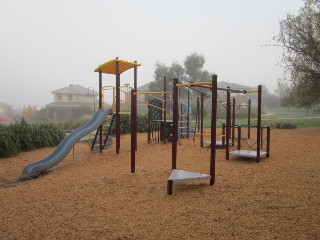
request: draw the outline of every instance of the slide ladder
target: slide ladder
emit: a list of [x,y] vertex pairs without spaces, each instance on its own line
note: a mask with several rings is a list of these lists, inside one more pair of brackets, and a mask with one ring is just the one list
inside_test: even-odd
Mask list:
[[178,122],[178,137],[181,138],[188,138],[190,133],[191,126],[190,125],[190,118],[191,110],[188,106],[188,105],[182,103],[180,109],[179,117]]
[[[111,129],[113,125],[115,117],[115,114],[113,114],[107,116],[102,127],[102,132],[103,140],[103,144],[102,148],[104,149],[106,145],[109,138],[110,132],[111,134]],[[100,130],[101,128],[98,128],[95,134],[91,147],[91,151],[94,151],[98,149],[99,148],[100,136]]]

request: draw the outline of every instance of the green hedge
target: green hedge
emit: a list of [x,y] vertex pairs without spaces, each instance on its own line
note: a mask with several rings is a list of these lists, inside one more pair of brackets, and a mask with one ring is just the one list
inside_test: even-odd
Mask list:
[[[126,134],[131,132],[131,116],[129,115],[121,115],[120,118],[120,128],[121,134]],[[147,130],[147,125],[148,119],[147,121],[147,116],[142,115],[138,115],[137,118],[137,132],[146,132]],[[115,134],[116,125],[116,121],[115,119],[113,125],[111,129],[111,134]]]
[[31,150],[46,147],[53,146],[57,146],[61,142],[64,137],[63,131],[56,125],[52,123],[29,123],[23,118],[19,121],[17,121],[9,125],[0,125],[0,158],[6,158],[17,154],[23,150]]

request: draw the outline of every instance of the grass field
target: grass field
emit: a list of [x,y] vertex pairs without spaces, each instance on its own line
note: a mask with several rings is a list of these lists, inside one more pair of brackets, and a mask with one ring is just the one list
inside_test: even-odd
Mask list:
[[[268,125],[275,126],[276,123],[280,123],[293,124],[300,128],[320,128],[320,113],[310,113],[306,114],[305,110],[299,109],[275,108],[270,109],[265,109],[266,114],[262,115],[262,125]],[[236,125],[247,125],[247,118],[241,118],[236,120]],[[204,125],[205,129],[206,128],[210,127],[210,119],[206,117]],[[221,120],[217,120],[217,127],[221,127],[222,122],[225,122],[225,118]],[[257,119],[255,118],[251,118],[251,125],[256,125]],[[192,127],[194,127],[196,123],[192,120]]]

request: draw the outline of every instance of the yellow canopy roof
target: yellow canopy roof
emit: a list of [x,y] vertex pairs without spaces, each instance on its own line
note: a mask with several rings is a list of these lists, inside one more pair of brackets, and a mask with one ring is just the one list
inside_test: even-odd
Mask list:
[[114,59],[104,63],[95,69],[94,71],[97,72],[101,71],[102,73],[111,74],[116,74],[116,62],[118,62],[119,70],[119,72],[120,74],[131,68],[132,68],[135,66],[140,66],[142,65],[136,62],[131,62],[123,60],[117,58],[115,59]]

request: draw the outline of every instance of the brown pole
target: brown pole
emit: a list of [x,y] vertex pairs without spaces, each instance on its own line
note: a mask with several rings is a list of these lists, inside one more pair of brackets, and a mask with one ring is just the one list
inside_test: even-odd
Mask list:
[[136,143],[136,132],[137,134],[136,123],[135,107],[135,103],[134,99],[135,97],[134,95],[135,91],[133,88],[131,91],[131,173],[134,173],[135,171],[135,161]]
[[232,146],[234,146],[235,138],[235,98],[233,98],[232,103]]
[[[99,109],[102,109],[102,98],[103,100],[102,93],[103,95],[102,90],[102,73],[100,69],[99,71]],[[103,139],[102,141],[103,137],[102,130],[102,125],[101,125],[98,130],[99,132],[99,152],[102,153],[103,143]]]
[[210,156],[211,154],[210,161],[210,177],[211,175],[210,182],[210,186],[212,186],[215,182],[215,175],[216,155],[216,125],[217,105],[217,75],[213,75],[212,78],[212,84],[211,88],[212,94],[212,106],[211,113],[212,111],[211,118],[211,151]]
[[248,136],[247,136],[249,140],[250,138],[250,132],[251,128],[250,130],[251,118],[251,99],[249,99],[248,102]]
[[150,98],[148,101],[148,117],[147,115],[148,119],[147,117],[148,123],[148,128],[147,126],[148,134],[148,144],[152,143],[151,142],[151,113]]
[[222,139],[222,148],[226,147],[225,146],[225,138],[226,140],[225,134],[226,130],[225,132],[226,128],[226,124],[224,123],[222,123],[222,136],[223,134]]
[[[162,106],[164,106],[163,117],[164,121],[163,126],[163,130],[164,144],[166,144],[167,140],[167,134],[166,130],[167,124],[166,125],[167,117],[167,94],[164,94],[163,97],[164,101],[164,105]],[[164,92],[166,92],[167,79],[165,75],[164,78]]]
[[260,149],[263,149],[263,143],[264,129],[265,128],[261,127],[260,140],[261,141],[260,145]]
[[[134,90],[137,91],[137,66],[134,66]],[[134,109],[133,109],[135,114],[135,118],[137,118],[137,95],[134,95],[133,100],[132,105],[134,101]],[[137,130],[135,132],[135,149],[137,152]],[[135,120],[135,128],[137,129],[137,120]],[[135,65],[137,62],[138,61],[134,61]]]
[[200,111],[200,118],[201,116],[200,123],[200,134],[201,132],[200,139],[200,147],[203,147],[203,134],[204,130],[203,129],[204,115],[203,110],[204,112],[204,95],[205,94],[201,93]]
[[119,67],[119,63],[120,62],[116,61],[116,154],[119,154],[120,148],[120,112],[120,78]]
[[256,162],[259,163],[260,161],[261,142],[260,140],[261,138],[261,105],[262,91],[262,87],[260,84],[258,87],[258,108],[257,125],[257,141],[256,139],[257,145],[257,153]]
[[200,100],[198,96],[197,97],[197,118],[198,122],[197,124],[198,126],[197,127],[199,133],[200,127]]
[[231,111],[230,102],[230,91],[227,91],[227,108],[226,112],[227,110],[226,117],[226,159],[229,160],[229,148],[230,132],[230,115]]
[[172,169],[176,169],[177,155],[177,147],[178,129],[178,117],[179,112],[178,107],[178,87],[176,86],[178,82],[178,78],[174,78],[173,87],[173,123],[172,142]]
[[270,137],[271,128],[269,125],[267,128],[267,145],[266,149],[267,153],[266,157],[268,158],[269,157],[270,149],[270,139],[271,135]]
[[240,150],[241,148],[241,125],[240,125],[237,127],[238,131],[238,142],[237,149]]
[[102,90],[102,73],[100,69],[99,71],[99,109],[102,109],[102,93],[103,95]]

